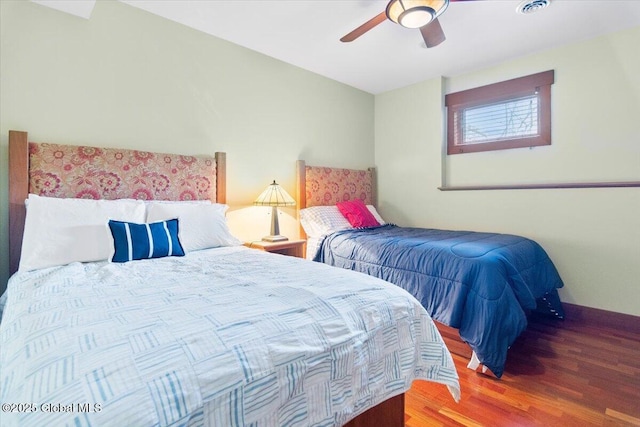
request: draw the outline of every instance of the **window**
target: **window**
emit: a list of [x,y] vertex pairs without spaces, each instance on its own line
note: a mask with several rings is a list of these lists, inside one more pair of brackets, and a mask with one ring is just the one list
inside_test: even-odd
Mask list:
[[551,144],[551,116],[550,107],[551,99],[550,88],[554,81],[554,70],[450,94],[445,96],[445,104],[447,108],[447,154],[454,154],[536,146]]

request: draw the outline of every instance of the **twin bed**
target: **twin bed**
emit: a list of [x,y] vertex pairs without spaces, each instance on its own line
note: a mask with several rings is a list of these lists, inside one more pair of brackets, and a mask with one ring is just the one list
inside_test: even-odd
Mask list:
[[[564,285],[555,267],[540,245],[524,237],[503,234],[400,227],[385,223],[375,209],[375,170],[356,170],[307,166],[304,161],[297,161],[297,191],[300,221],[308,240],[307,258],[334,266],[365,273],[385,280],[404,288],[417,298],[435,320],[458,331],[460,338],[473,349],[469,368],[475,369],[481,364],[499,378],[503,374],[508,349],[527,326],[527,313],[539,309],[561,319],[564,313],[556,290]],[[361,219],[358,212],[346,211],[347,219],[337,206],[360,199],[374,217],[367,225],[371,227],[356,227]],[[368,210],[362,208],[363,217]]]
[[[402,426],[404,422],[404,394],[416,378],[444,383],[456,400],[460,394],[456,370],[449,352],[426,310],[406,291],[371,276],[243,247],[228,231],[225,220],[225,155],[195,157],[102,148],[30,143],[25,132],[9,132],[10,189],[10,261],[13,274],[0,301],[0,400],[3,404],[2,425],[273,426]],[[126,252],[121,262],[107,261],[120,242]],[[116,220],[128,231],[121,236],[107,228],[108,220]],[[151,222],[162,225],[159,238],[151,225],[139,236],[132,230]]]

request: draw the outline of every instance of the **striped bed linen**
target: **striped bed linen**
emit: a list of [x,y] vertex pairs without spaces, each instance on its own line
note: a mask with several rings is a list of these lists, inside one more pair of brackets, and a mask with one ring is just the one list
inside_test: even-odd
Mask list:
[[3,426],[291,426],[340,426],[369,408],[409,389],[414,378],[444,383],[457,401],[459,394],[458,378],[451,356],[428,314],[412,296],[398,287],[367,275],[238,246],[191,252],[184,257],[172,257],[122,263],[80,263],[13,275],[5,294],[6,304],[0,326],[0,401],[13,409],[0,414]]

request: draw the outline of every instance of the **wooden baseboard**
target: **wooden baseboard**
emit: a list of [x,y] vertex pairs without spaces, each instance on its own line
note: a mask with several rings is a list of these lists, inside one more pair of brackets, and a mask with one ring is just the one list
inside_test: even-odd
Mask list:
[[593,327],[604,327],[614,329],[621,329],[636,333],[640,333],[640,317],[636,316],[577,305],[567,303],[563,303],[563,307],[565,312],[565,319]]
[[[575,324],[598,328],[607,328],[617,330],[625,330],[633,333],[640,334],[640,317],[631,315],[598,309],[567,303],[562,303],[565,314],[565,321]],[[434,322],[451,353],[467,358],[471,358],[472,350],[460,337],[458,330],[438,322]],[[562,320],[558,320],[561,325]]]

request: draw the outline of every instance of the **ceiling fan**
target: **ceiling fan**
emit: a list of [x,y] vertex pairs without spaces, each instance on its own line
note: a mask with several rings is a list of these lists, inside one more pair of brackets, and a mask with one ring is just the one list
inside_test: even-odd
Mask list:
[[442,14],[446,9],[450,2],[459,1],[472,1],[470,0],[391,0],[386,7],[386,10],[377,15],[340,39],[343,42],[351,42],[381,23],[388,19],[404,27],[416,29],[419,28],[426,45],[428,48],[436,46],[445,41],[445,36],[441,26],[438,20],[438,16]]

